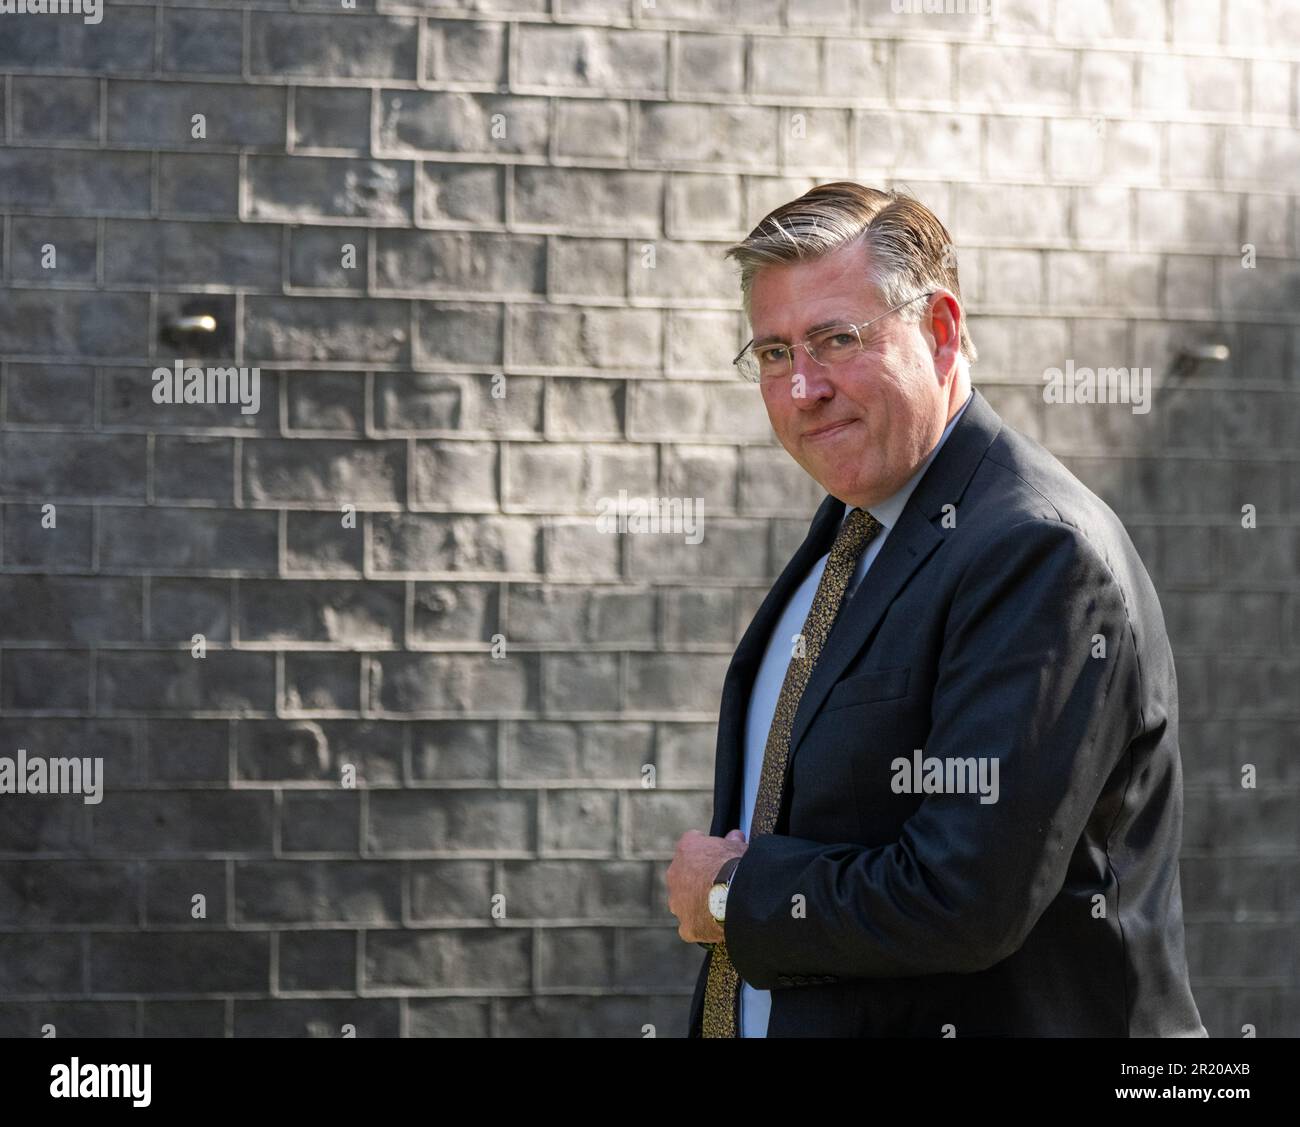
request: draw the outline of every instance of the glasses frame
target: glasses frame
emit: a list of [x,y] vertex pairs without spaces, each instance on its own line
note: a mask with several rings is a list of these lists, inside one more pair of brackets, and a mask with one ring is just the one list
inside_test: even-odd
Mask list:
[[[864,322],[856,324],[833,325],[819,331],[818,335],[836,330],[852,329],[858,340],[858,352],[863,349],[861,330],[917,300],[934,296],[940,290],[933,290],[915,296]],[[732,364],[737,367],[742,379],[751,383],[761,383],[763,379],[761,373],[753,377],[748,376],[740,365],[747,352],[752,354],[753,338],[750,339],[733,360]],[[822,366],[828,366],[819,360],[810,346],[811,337],[807,337],[787,347],[791,349],[790,374],[794,371],[793,350],[802,347],[813,361]]]

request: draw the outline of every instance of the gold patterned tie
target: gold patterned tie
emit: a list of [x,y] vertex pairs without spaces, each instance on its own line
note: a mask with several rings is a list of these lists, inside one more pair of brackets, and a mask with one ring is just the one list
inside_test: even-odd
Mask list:
[[[802,654],[797,648],[788,665],[769,730],[749,837],[773,831],[779,813],[794,717],[801,698],[843,600],[843,596],[864,548],[883,526],[871,514],[860,508],[853,508],[839,529],[801,632]],[[705,992],[702,1026],[702,1037],[738,1037],[740,980],[722,941],[712,946]]]

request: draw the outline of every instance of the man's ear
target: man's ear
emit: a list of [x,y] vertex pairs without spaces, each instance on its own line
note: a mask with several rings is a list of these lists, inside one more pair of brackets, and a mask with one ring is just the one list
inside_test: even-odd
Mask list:
[[941,290],[932,298],[925,322],[931,342],[931,350],[936,370],[947,376],[955,367],[960,350],[960,331],[963,314],[960,304],[951,293]]

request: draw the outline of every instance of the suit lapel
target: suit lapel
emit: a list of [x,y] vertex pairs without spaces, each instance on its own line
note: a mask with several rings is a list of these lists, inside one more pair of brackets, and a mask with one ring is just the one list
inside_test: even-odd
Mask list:
[[856,592],[841,608],[800,700],[793,722],[787,766],[787,781],[796,752],[815,714],[843,671],[875,629],[885,612],[912,575],[942,542],[942,534],[909,503],[888,536],[885,543]]
[[[942,543],[946,531],[940,524],[945,505],[957,506],[975,470],[1001,426],[1001,419],[977,390],[973,390],[971,403],[918,483],[875,560],[852,597],[841,608],[803,694],[793,722],[786,772],[786,793],[794,758],[815,714],[841,674],[873,634],[879,622],[914,573]],[[882,668],[894,662],[883,661]]]
[[[1003,422],[976,388],[969,405],[919,483],[859,588],[840,611],[803,694],[795,716],[786,771],[786,794],[794,757],[814,715],[848,663],[855,657],[909,579],[942,542],[945,530],[938,526],[945,504],[957,505],[970,479]],[[740,784],[746,714],[752,685],[772,632],[790,596],[807,575],[813,564],[830,550],[844,511],[842,501],[827,493],[813,520],[807,536],[766,596],[738,645],[724,680],[715,757],[714,808],[710,836],[722,836],[739,824]]]
[[721,836],[739,825],[740,776],[746,716],[751,688],[772,632],[788,600],[815,562],[831,548],[843,511],[843,503],[828,494],[813,518],[807,536],[764,599],[737,647],[724,680],[715,757],[714,813],[710,836]]

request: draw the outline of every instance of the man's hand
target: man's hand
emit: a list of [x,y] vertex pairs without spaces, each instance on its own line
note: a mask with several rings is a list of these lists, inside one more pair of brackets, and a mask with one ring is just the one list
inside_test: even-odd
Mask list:
[[678,937],[688,942],[718,943],[723,939],[723,928],[709,912],[707,898],[718,871],[729,858],[742,856],[748,847],[743,832],[735,828],[723,838],[711,837],[698,830],[687,830],[676,845],[674,858],[666,874],[669,910],[679,919]]

